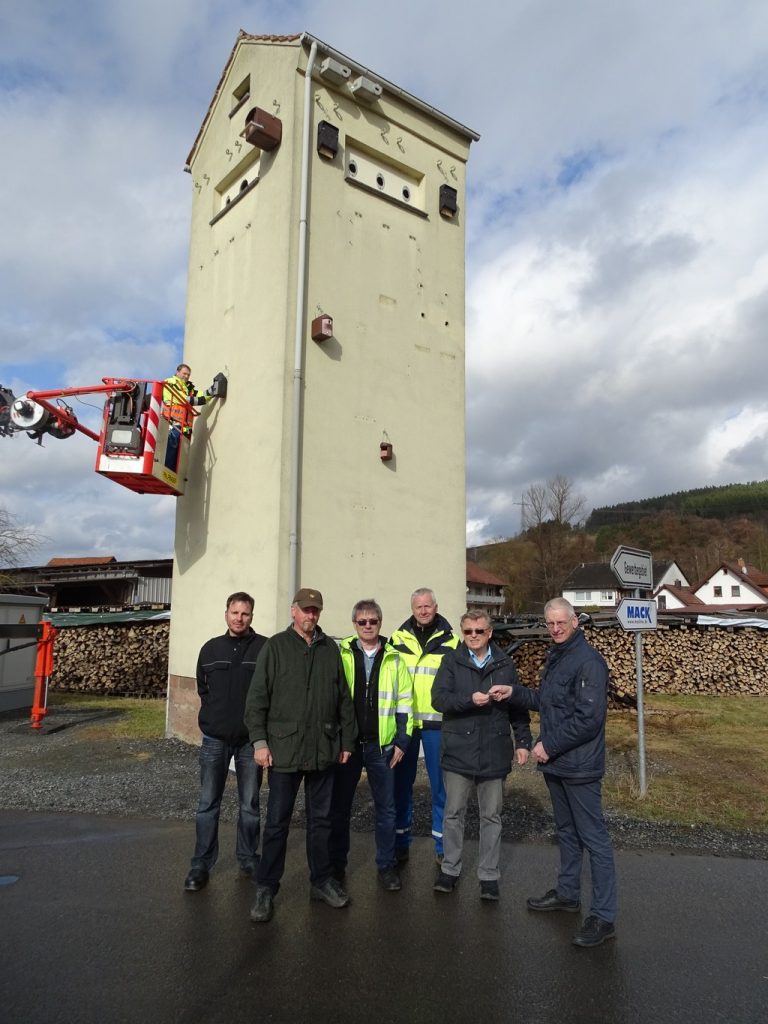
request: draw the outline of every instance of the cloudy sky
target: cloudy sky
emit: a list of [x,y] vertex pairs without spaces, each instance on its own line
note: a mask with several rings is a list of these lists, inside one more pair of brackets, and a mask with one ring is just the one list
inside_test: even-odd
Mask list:
[[[181,169],[240,27],[255,34],[309,32],[482,134],[470,157],[467,211],[467,282],[468,540],[473,542],[518,532],[523,490],[560,472],[572,478],[589,507],[701,485],[768,478],[768,5],[762,0],[482,0],[470,4],[343,3],[158,0],[28,0],[0,9],[0,136],[4,158],[0,202],[0,383],[15,391],[98,382],[103,376],[165,377],[182,353],[191,180]],[[173,499],[134,495],[91,473],[97,446],[82,437],[36,446],[22,435],[0,440],[1,504],[48,537],[33,559],[101,553],[144,559],[172,554]]]

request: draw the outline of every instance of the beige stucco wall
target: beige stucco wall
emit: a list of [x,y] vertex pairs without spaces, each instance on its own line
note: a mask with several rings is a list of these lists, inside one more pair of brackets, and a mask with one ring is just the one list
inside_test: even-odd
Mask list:
[[[337,636],[348,633],[351,604],[361,596],[377,596],[390,631],[407,616],[410,591],[426,584],[436,590],[442,611],[456,621],[465,601],[464,389],[464,172],[470,139],[387,90],[373,109],[360,106],[347,90],[313,80],[313,93],[301,473],[300,584],[321,588],[325,596],[324,629]],[[302,118],[306,51],[298,43],[240,42],[191,161],[192,213],[185,357],[200,388],[220,369],[230,378],[227,400],[207,406],[195,427],[187,491],[178,501],[169,671],[174,677],[192,676],[199,644],[219,630],[226,593],[243,588],[256,597],[255,628],[268,633],[287,624],[289,601],[289,493]],[[260,154],[259,183],[213,224],[209,223],[218,208],[217,188],[252,148],[239,137],[247,110],[255,104],[278,115],[283,123],[283,141],[275,152]],[[389,173],[413,172],[426,217],[345,181],[346,152],[352,146]],[[316,153],[317,122],[324,118],[339,128],[340,151],[331,163]],[[458,189],[459,215],[451,222],[438,215],[438,191],[444,181]],[[321,310],[334,316],[334,338],[320,344],[311,341],[309,325]],[[250,73],[250,100],[230,119],[233,92]],[[395,459],[384,464],[378,454],[383,438],[394,444]]]

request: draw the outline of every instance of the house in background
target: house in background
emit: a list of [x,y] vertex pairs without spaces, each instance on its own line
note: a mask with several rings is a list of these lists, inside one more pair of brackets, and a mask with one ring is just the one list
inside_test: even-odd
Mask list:
[[[609,608],[616,607],[624,597],[634,596],[634,589],[621,587],[612,570],[609,563],[603,562],[582,563],[573,569],[563,584],[562,597],[569,601],[575,608]],[[678,587],[686,587],[690,583],[675,560],[653,560],[653,578],[655,588],[669,584]]]
[[504,589],[508,584],[491,572],[472,561],[468,560],[466,564],[467,596],[467,608],[487,611],[494,618],[498,618],[505,602]]
[[768,575],[756,567],[746,563],[742,557],[735,563],[723,562],[693,590],[695,596],[709,606],[737,608],[751,608],[768,606]]
[[691,586],[680,587],[668,583],[654,590],[654,597],[659,611],[666,611],[685,610],[689,611],[704,610],[706,606],[704,602],[694,594]]
[[144,609],[169,609],[171,600],[172,559],[119,561],[113,556],[53,558],[44,566],[3,569],[3,573],[9,581],[0,590],[19,594],[48,596],[48,611],[64,610],[89,611]]

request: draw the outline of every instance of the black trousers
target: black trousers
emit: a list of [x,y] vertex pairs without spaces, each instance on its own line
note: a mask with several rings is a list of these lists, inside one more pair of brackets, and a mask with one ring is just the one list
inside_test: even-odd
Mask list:
[[284,870],[289,829],[296,798],[300,785],[304,781],[306,821],[306,848],[311,884],[319,886],[331,876],[329,845],[331,830],[331,806],[334,778],[333,767],[318,771],[280,772],[270,769],[268,774],[269,790],[266,821],[262,841],[262,851],[256,883],[269,887],[273,894],[277,893]]

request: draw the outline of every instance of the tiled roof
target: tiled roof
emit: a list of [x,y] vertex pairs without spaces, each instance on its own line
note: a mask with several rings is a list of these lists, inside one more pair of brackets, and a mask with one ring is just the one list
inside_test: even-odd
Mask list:
[[608,563],[602,562],[593,562],[589,563],[582,563],[574,568],[564,582],[562,590],[585,590],[590,589],[613,590],[618,589],[620,585]]
[[719,568],[726,567],[737,576],[741,576],[757,587],[762,588],[768,587],[768,573],[764,572],[755,566],[747,563],[741,564],[729,562],[723,562]]
[[666,591],[679,600],[686,606],[704,606],[704,602],[693,593],[692,588],[688,587],[678,587],[669,583],[660,588],[659,593]]
[[705,575],[692,589],[696,591],[712,580],[717,572],[724,570],[743,582],[754,591],[768,593],[768,575],[755,566],[744,563],[739,563],[724,561]]
[[492,573],[473,562],[466,561],[466,579],[467,583],[473,583],[498,586],[502,587],[507,585],[506,581],[501,579]]
[[118,560],[113,556],[102,556],[98,557],[55,558],[48,560],[47,567],[53,567],[84,566],[105,565],[114,563]]

